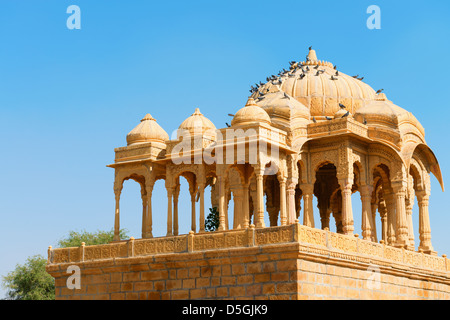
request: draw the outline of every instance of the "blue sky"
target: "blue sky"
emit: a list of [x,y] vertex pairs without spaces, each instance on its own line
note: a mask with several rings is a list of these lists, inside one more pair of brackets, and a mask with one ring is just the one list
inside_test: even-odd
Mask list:
[[[25,1],[2,0],[0,4],[0,136],[1,147],[0,222],[0,276],[5,274],[34,254],[46,255],[47,246],[55,244],[71,230],[110,230],[114,225],[113,169],[105,167],[114,160],[114,148],[126,145],[125,135],[149,112],[170,135],[197,107],[220,128],[231,120],[226,114],[235,112],[245,104],[251,85],[287,67],[290,60],[303,60],[309,46],[313,46],[319,58],[336,64],[342,72],[350,75],[359,74],[376,90],[382,88],[391,101],[413,113],[425,128],[427,142],[439,159],[445,185],[449,187],[450,157],[447,129],[450,110],[447,97],[450,87],[448,79],[450,50],[450,2],[446,1],[372,1],[129,1],[40,0]],[[449,215],[446,192],[442,192],[436,179],[432,177],[432,194],[430,200],[432,243],[439,254],[450,254]],[[140,237],[141,205],[139,188],[136,183],[126,181],[121,204],[122,225],[133,236]],[[164,185],[160,180],[155,187],[153,202],[154,235],[165,235],[166,203]],[[73,3],[81,8],[81,30],[68,30],[66,8]],[[366,8],[373,3],[381,8],[381,30],[368,30]],[[180,212],[180,232],[189,231],[190,212]],[[190,208],[186,185],[183,181],[180,208]],[[356,231],[360,230],[359,208],[354,204]],[[414,221],[417,232],[418,221],[416,204]]]

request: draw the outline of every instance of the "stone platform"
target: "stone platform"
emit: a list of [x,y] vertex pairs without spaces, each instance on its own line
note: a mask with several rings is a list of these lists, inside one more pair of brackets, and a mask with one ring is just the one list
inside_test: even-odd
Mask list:
[[[287,226],[257,228],[189,234],[179,236],[144,239],[133,239],[102,245],[55,249],[49,248],[47,270],[55,279],[56,299],[274,299],[450,299],[450,261],[445,257],[440,257],[367,241],[359,238],[312,228],[295,223]],[[73,265],[80,267],[80,289],[69,289],[66,284],[71,273],[67,273],[68,267]]]

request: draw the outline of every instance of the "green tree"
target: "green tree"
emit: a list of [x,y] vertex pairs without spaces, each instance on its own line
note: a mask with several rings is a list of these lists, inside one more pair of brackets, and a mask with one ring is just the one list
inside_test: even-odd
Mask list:
[[[17,264],[15,269],[2,278],[2,287],[7,290],[6,299],[11,300],[51,300],[55,299],[55,292],[54,279],[47,273],[45,268],[47,263],[47,259],[40,255],[29,257],[24,265]],[[97,232],[90,232],[84,231],[80,232],[70,231],[68,236],[58,241],[58,246],[62,248],[69,247],[80,246],[83,241],[87,245],[91,245],[106,244],[112,241],[114,234],[113,230],[109,231],[102,231],[98,230]],[[120,236],[122,240],[128,238],[126,230],[120,230]]]
[[7,295],[6,299],[11,300],[51,300],[55,298],[55,294],[54,279],[46,272],[45,267],[48,260],[40,255],[34,255],[36,256],[29,257],[24,265],[18,264],[14,270],[3,277],[2,285],[7,291]]
[[209,208],[210,212],[207,217],[205,221],[205,230],[208,231],[215,231],[218,229],[219,225],[219,213],[216,207],[212,208]]
[[[82,245],[80,244],[84,241],[86,246],[91,245],[107,244],[113,241],[114,234],[114,230],[108,231],[103,231],[99,230],[95,232],[88,232],[84,230],[82,232],[70,231],[68,236],[58,241],[58,246],[62,248],[71,247],[77,247]],[[128,237],[126,229],[122,229],[119,234],[121,239],[127,239]]]

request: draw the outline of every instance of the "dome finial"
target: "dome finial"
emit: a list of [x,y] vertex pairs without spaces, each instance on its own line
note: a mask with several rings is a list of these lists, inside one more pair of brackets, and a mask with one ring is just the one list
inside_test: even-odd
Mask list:
[[317,58],[315,50],[312,49],[312,47],[309,47],[309,52],[307,56],[307,60],[310,61],[317,61]]
[[148,115],[147,113],[143,119],[141,119],[141,123],[143,121],[152,120],[157,121],[151,116],[152,115],[148,113]]
[[249,97],[247,101],[245,106],[247,107],[248,106],[256,106],[256,104],[255,100],[251,97]]
[[202,115],[199,109],[200,108],[196,108],[193,114],[191,115]]

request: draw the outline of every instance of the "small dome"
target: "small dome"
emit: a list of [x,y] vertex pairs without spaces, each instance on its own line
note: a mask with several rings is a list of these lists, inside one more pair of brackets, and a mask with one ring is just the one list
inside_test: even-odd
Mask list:
[[253,98],[249,98],[245,106],[238,111],[234,116],[231,122],[231,125],[237,125],[253,123],[264,123],[271,124],[271,120],[268,114],[265,110],[258,106],[256,104]]
[[350,117],[352,116],[350,112],[345,108],[347,107],[342,104],[340,104],[340,108],[334,115],[334,119],[336,119],[346,117]]
[[168,135],[150,114],[147,114],[141,121],[133,130],[129,132],[126,138],[127,140],[127,145],[130,145],[139,143],[152,142],[152,141],[157,142],[164,142],[170,139]]
[[279,90],[270,90],[265,94],[259,96],[256,100],[256,104],[265,110],[271,119],[272,125],[284,130],[292,130],[302,126],[306,126],[310,119],[310,114],[309,109],[297,100],[278,89]]
[[184,131],[188,131],[190,135],[199,134],[203,134],[208,131],[210,131],[212,136],[214,131],[215,134],[216,129],[215,125],[207,118],[200,112],[199,108],[196,108],[194,113],[189,117],[182,122],[178,129],[177,134],[178,140],[182,136]]
[[359,109],[355,114],[354,119],[360,122],[366,122],[370,127],[370,125],[390,127],[394,129],[399,129],[404,124],[409,124],[415,127],[424,138],[425,134],[424,129],[417,119],[411,113],[389,101],[384,93],[379,93],[376,97],[374,101]]

